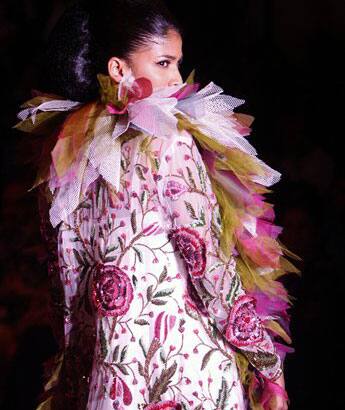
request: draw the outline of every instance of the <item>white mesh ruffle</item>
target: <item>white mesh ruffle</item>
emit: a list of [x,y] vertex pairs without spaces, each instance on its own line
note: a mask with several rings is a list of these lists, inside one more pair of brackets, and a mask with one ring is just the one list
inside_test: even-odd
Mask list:
[[53,195],[53,200],[50,211],[51,222],[54,227],[62,220],[67,221],[68,217],[77,207],[84,197],[88,186],[100,175],[114,187],[117,192],[120,188],[121,156],[121,144],[119,136],[126,132],[130,127],[150,135],[168,139],[179,133],[176,114],[180,113],[186,116],[199,130],[222,144],[231,148],[237,148],[253,157],[266,173],[261,176],[257,175],[252,177],[253,181],[269,187],[279,181],[281,174],[270,167],[256,157],[257,153],[255,149],[237,129],[238,123],[231,114],[236,107],[244,103],[244,101],[231,96],[222,94],[223,89],[212,82],[202,89],[180,100],[170,96],[184,85],[166,87],[156,90],[148,97],[128,104],[128,113],[116,117],[108,113],[106,109],[96,119],[94,134],[88,143],[83,148],[74,166],[74,178],[59,186],[55,181],[59,180],[51,166],[51,178],[49,186]]

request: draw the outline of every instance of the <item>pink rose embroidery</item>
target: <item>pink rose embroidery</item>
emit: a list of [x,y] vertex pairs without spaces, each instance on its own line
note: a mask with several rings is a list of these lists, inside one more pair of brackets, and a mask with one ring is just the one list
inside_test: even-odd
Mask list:
[[93,302],[100,314],[104,316],[115,316],[124,314],[128,311],[130,304],[133,299],[133,289],[130,280],[125,272],[118,267],[113,265],[97,265],[97,267],[94,274],[92,288],[92,296]]
[[182,405],[172,400],[165,400],[167,401],[163,401],[151,404],[145,407],[145,410],[167,410],[171,409],[178,410],[182,410]]
[[185,192],[188,191],[188,187],[183,185],[176,181],[170,180],[167,183],[164,193],[164,196],[171,198],[173,200],[175,200]]
[[246,295],[241,295],[235,302],[230,312],[225,335],[228,340],[234,345],[239,347],[251,345],[255,344],[263,340],[263,330],[260,319],[255,310],[255,300],[253,297]]
[[175,239],[177,245],[183,257],[187,264],[190,274],[195,278],[201,277],[204,273],[205,268],[206,264],[206,247],[205,243],[203,239],[196,230],[188,227],[180,227],[172,229],[169,233],[169,239]]

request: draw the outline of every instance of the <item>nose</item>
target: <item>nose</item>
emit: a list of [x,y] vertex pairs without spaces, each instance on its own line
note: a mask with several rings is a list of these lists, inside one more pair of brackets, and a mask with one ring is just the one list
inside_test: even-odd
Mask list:
[[169,83],[169,86],[173,86],[182,85],[183,83],[182,77],[178,69],[175,74],[172,78]]

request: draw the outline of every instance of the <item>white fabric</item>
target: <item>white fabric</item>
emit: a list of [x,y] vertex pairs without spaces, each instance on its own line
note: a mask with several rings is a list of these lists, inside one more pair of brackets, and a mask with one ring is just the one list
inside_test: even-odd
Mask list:
[[42,103],[35,107],[31,107],[24,109],[17,114],[17,119],[24,120],[30,117],[33,124],[35,123],[36,117],[38,111],[69,111],[77,108],[83,104],[75,101],[67,100],[52,100]]

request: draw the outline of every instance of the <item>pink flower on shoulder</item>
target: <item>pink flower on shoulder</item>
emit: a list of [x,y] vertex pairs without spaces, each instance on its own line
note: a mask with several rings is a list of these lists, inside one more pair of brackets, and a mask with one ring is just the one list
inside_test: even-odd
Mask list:
[[206,245],[204,240],[199,234],[196,230],[188,227],[178,227],[172,229],[169,233],[169,239],[174,239],[184,259],[187,264],[189,271],[193,278],[197,278],[203,276],[205,270],[206,264]]
[[173,180],[169,180],[166,185],[165,191],[164,192],[164,196],[171,198],[172,200],[176,200],[180,196],[189,189],[187,186],[183,185],[178,182]]
[[152,94],[153,89],[151,81],[148,78],[142,77],[135,79],[134,80],[131,85],[123,83],[121,90],[119,89],[118,101],[115,102],[115,104],[111,102],[107,104],[107,108],[109,113],[114,114],[123,114],[127,112],[129,104],[142,99],[146,98]]
[[255,308],[255,298],[247,295],[241,295],[236,300],[229,314],[225,335],[229,342],[238,347],[252,345],[257,343],[263,340],[263,329],[260,318],[257,314]]
[[114,316],[121,315],[127,312],[133,299],[133,290],[131,282],[126,273],[118,267],[114,265],[106,265],[98,264],[94,272],[92,287],[92,296],[93,302],[100,314],[104,316]]

